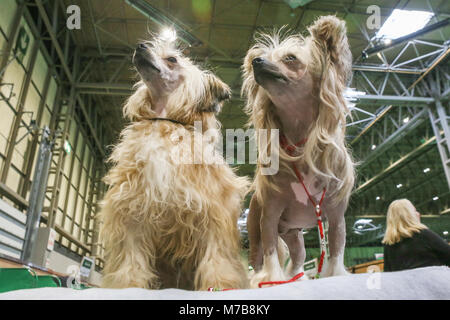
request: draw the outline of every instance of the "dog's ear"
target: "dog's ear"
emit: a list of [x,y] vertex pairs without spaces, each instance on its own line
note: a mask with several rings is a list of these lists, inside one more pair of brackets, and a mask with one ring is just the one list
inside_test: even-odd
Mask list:
[[135,91],[126,101],[123,108],[123,113],[124,117],[131,121],[135,121],[146,118],[151,118],[155,116],[155,112],[151,109],[151,100],[150,93],[143,81],[140,81],[134,85]]
[[[340,19],[335,16],[329,15],[331,16],[323,16],[317,19],[308,29],[312,37],[313,43],[323,55],[323,57],[335,66],[337,73],[345,85],[349,82],[351,77],[352,57],[348,42],[346,25],[345,21]],[[326,64],[324,67],[328,67]]]
[[226,84],[213,74],[211,73],[206,73],[207,87],[207,94],[205,98],[205,102],[202,111],[218,113],[220,111],[224,101],[231,99],[231,91],[228,85]]
[[221,102],[228,100],[231,98],[231,91],[229,87],[227,86],[226,86],[222,88],[220,93],[218,97],[218,100]]

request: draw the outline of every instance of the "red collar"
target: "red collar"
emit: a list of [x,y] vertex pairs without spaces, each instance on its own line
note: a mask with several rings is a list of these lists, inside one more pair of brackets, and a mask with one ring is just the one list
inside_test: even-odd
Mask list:
[[286,136],[283,134],[281,134],[279,140],[280,138],[280,144],[282,148],[286,150],[289,154],[292,154],[296,149],[296,148],[301,146],[305,144],[307,140],[307,138],[305,138],[298,142],[293,145],[289,145]]

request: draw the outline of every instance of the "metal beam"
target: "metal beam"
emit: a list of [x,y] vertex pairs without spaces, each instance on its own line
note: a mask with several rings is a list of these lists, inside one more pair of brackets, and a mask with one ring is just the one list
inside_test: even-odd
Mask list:
[[77,89],[87,89],[85,88],[91,89],[91,88],[95,89],[116,90],[132,90],[132,84],[126,83],[117,83],[101,82],[97,83],[89,82],[80,82],[75,85]]
[[[75,85],[74,80],[75,80],[71,71],[66,62],[64,52],[63,52],[55,34],[49,19],[42,2],[42,0],[36,0],[36,3],[43,21],[51,38],[53,46],[57,53],[63,67],[65,74],[69,80],[72,85]],[[85,109],[84,104],[77,91],[76,95],[82,110],[84,116],[89,128],[90,128],[91,132],[90,132],[100,152],[104,156],[105,154],[104,148],[100,141],[98,135],[93,126],[91,122],[91,119]]]
[[[353,216],[357,219],[384,219],[386,218],[386,214],[365,214],[363,215],[359,215]],[[439,218],[442,216],[438,215],[422,215],[419,217],[427,219],[434,218]]]
[[379,120],[388,112],[392,109],[392,107],[394,106],[390,105],[386,107],[382,110],[382,111],[378,113],[374,119],[351,141],[350,145],[354,145],[361,137],[363,135]]
[[21,258],[26,262],[30,262],[33,252],[41,217],[42,209],[45,198],[45,187],[47,184],[48,175],[52,156],[52,151],[54,142],[51,136],[50,128],[45,127],[42,134],[41,141],[32,183],[30,194],[29,206],[27,211],[26,230],[23,249]]
[[5,41],[3,46],[1,52],[0,71],[0,83],[2,82],[3,76],[7,66],[9,62],[9,58],[13,47],[13,42],[17,35],[24,10],[25,5],[22,2],[18,7],[15,13],[12,23],[11,23],[7,41]]
[[[87,144],[85,143],[82,147],[80,158],[78,162],[78,169],[79,175],[78,175],[76,183],[75,182],[76,188],[76,196],[73,204],[72,205],[72,216],[70,230],[70,234],[74,234],[74,227],[76,222],[78,203],[78,199],[80,198],[81,188],[80,183],[81,185],[81,179],[83,175],[83,165],[85,153],[87,148]],[[81,229],[81,222],[79,226]]]
[[352,68],[353,71],[368,71],[375,72],[390,73],[411,74],[421,74],[421,73],[426,70],[414,68],[403,68],[379,66],[369,65],[360,64],[358,65],[353,65]]
[[70,70],[66,62],[65,56],[63,51],[59,43],[56,35],[52,27],[51,23],[44,7],[42,0],[35,0],[38,9],[41,17],[46,27],[51,39],[54,48],[57,53],[66,76],[71,84],[74,80],[74,79]]
[[[83,195],[83,202],[81,210],[80,225],[78,231],[77,237],[78,239],[82,239],[82,235],[81,235],[83,227],[83,222],[85,219],[86,208],[88,205],[88,186],[90,185],[89,180],[93,180],[95,179],[95,175],[93,169],[95,167],[96,157],[91,153],[88,164],[87,169],[83,165],[83,170],[86,169],[86,174],[87,177],[84,182]],[[90,212],[87,213],[90,214]]]
[[[89,94],[103,94],[107,95],[109,92],[113,95],[118,94],[128,94],[133,93],[132,84],[126,83],[117,83],[101,82],[97,83],[91,82],[80,82],[76,84],[76,86],[80,93]],[[397,105],[410,104],[419,104],[419,105],[432,103],[435,99],[428,97],[404,96],[378,95],[361,95],[353,97],[362,103],[378,104],[383,105],[391,103]],[[87,89],[100,89],[98,90],[85,90]]]
[[446,111],[438,97],[436,99],[436,103],[434,108],[430,106],[428,109],[429,118],[437,141],[437,146],[440,156],[441,161],[445,174],[448,186],[450,190],[450,142],[449,144],[450,134],[449,118],[447,115]]
[[[66,163],[65,158],[66,153],[64,149],[64,144],[70,133],[70,129],[74,121],[76,105],[75,95],[76,91],[75,87],[72,82],[67,99],[63,92],[62,88],[60,88],[60,99],[58,108],[53,111],[51,122],[51,128],[57,133],[56,138],[58,140],[55,144],[57,147],[55,151],[55,159],[51,160],[57,165],[51,168],[50,174],[54,175],[53,184],[52,186],[47,186],[47,190],[50,194],[50,205],[48,208],[48,219],[47,226],[54,229],[56,222],[56,215],[58,211],[58,207],[61,184],[64,171],[64,167]],[[74,76],[77,76],[79,72],[79,64],[80,60],[79,55],[79,49],[75,48],[74,57],[72,64],[72,68]]]
[[413,83],[409,89],[409,90],[422,80],[425,76],[433,70],[441,61],[445,59],[445,58],[450,52],[450,48],[446,48],[448,49],[446,50],[434,60],[424,73]]
[[0,183],[0,195],[4,196],[10,200],[20,208],[23,209],[28,208],[29,204],[27,200],[19,194],[13,190],[5,184],[1,182]]
[[14,120],[9,138],[9,142],[7,146],[5,162],[4,162],[0,179],[1,182],[6,183],[7,178],[11,164],[14,151],[16,147],[16,142],[19,131],[22,118],[25,107],[25,102],[29,91],[29,87],[37,56],[39,45],[40,39],[36,39],[34,43],[30,53],[30,57],[26,69],[26,74],[20,91],[20,95],[17,102],[17,112]]
[[78,94],[87,95],[114,96],[118,96],[125,97],[129,96],[134,92],[130,90],[131,91],[111,90],[110,90],[90,89],[84,89],[77,91]]
[[82,112],[85,119],[87,119],[86,123],[87,123],[90,130],[95,143],[99,150],[102,157],[105,157],[105,152],[104,148],[90,119],[89,114],[86,108],[83,100],[78,92],[76,94],[76,99],[78,102]]
[[[66,191],[65,192],[66,197],[64,200],[63,208],[62,212],[64,213],[61,224],[64,228],[65,224],[65,221],[68,209],[69,197],[71,186],[74,168],[75,159],[76,159],[75,153],[78,148],[78,143],[80,134],[81,133],[77,132],[75,138],[75,140],[71,142],[71,147],[74,153],[71,158],[70,161],[69,167],[69,171],[67,179]],[[86,144],[85,142],[84,147]]]
[[361,102],[373,104],[377,104],[381,105],[392,104],[396,106],[400,105],[422,104],[429,104],[434,102],[434,99],[430,97],[406,96],[381,95],[362,95],[354,97]]
[[427,109],[423,109],[418,113],[409,121],[398,129],[386,139],[385,139],[383,143],[377,146],[375,150],[374,150],[365,158],[364,158],[362,163],[359,167],[359,171],[363,169],[379,156],[385,152],[388,148],[394,144],[400,139],[413,130],[422,123],[424,119],[427,112]]
[[[33,166],[34,158],[38,143],[39,137],[38,133],[34,133],[32,139],[31,143],[27,147],[27,155],[23,170],[25,174],[21,188],[20,194],[25,197],[30,187],[31,183],[30,179]],[[47,73],[43,86],[41,99],[39,103],[38,110],[36,117],[36,121],[37,127],[41,127],[42,118],[44,113],[45,106],[52,73],[52,69],[53,68],[49,67]]]
[[432,137],[418,147],[413,150],[393,163],[389,166],[376,175],[359,186],[357,188],[353,193],[359,193],[371,186],[392,173],[395,169],[396,171],[405,165],[414,158],[418,156],[429,149],[433,144],[436,140],[436,137]]

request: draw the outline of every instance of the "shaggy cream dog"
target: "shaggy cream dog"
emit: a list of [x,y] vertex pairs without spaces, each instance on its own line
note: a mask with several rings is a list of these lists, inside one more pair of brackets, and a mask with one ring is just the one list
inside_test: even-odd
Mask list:
[[[301,272],[305,257],[302,229],[317,226],[317,220],[314,206],[293,170],[294,163],[307,189],[317,205],[326,190],[322,207],[322,218],[329,222],[329,249],[330,257],[322,276],[345,274],[343,259],[345,243],[345,225],[344,214],[354,182],[354,165],[345,144],[345,128],[348,111],[343,93],[351,74],[351,53],[348,45],[345,22],[333,16],[321,17],[308,28],[310,36],[304,38],[299,35],[260,35],[245,57],[243,94],[247,97],[247,110],[250,116],[250,123],[257,129],[279,129],[280,143],[291,146],[291,152],[286,152],[285,148],[279,148],[280,170],[276,175],[262,175],[263,166],[259,160],[254,183],[255,193],[251,201],[248,222],[250,246],[250,261],[256,272],[251,282],[252,287],[263,281],[284,280]],[[287,243],[291,259],[288,275],[284,274],[277,257],[278,235]],[[260,157],[265,156],[269,147],[268,142],[257,135]]]
[[[124,115],[133,122],[122,131],[120,141],[115,147],[110,158],[112,166],[104,180],[111,186],[103,201],[101,215],[103,225],[101,233],[106,249],[106,257],[103,281],[103,287],[120,288],[130,287],[153,288],[176,288],[205,290],[210,287],[227,288],[243,288],[247,286],[246,270],[240,260],[240,245],[237,221],[248,184],[246,178],[238,177],[224,162],[222,156],[213,150],[220,136],[218,123],[215,116],[224,101],[230,97],[230,88],[210,72],[201,70],[170,43],[156,39],[138,45],[133,58],[133,62],[142,80],[137,83],[135,92],[128,100],[124,108]],[[202,135],[198,128],[209,133]]]

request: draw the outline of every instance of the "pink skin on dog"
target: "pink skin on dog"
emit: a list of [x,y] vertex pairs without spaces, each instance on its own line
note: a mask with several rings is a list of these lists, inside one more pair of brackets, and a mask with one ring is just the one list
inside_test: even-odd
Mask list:
[[[280,129],[290,143],[301,141],[313,134],[317,136],[325,135],[316,141],[331,140],[334,134],[338,133],[334,142],[325,143],[319,151],[323,151],[314,161],[320,167],[326,162],[338,179],[344,178],[345,184],[340,190],[336,189],[339,181],[328,176],[329,174],[313,176],[311,168],[306,168],[305,162],[296,161],[299,170],[311,171],[310,175],[303,174],[306,191],[296,177],[286,172],[279,172],[270,179],[279,190],[274,190],[261,178],[259,186],[260,194],[253,195],[247,222],[250,244],[249,260],[255,271],[255,275],[251,278],[251,287],[258,287],[259,282],[282,280],[284,271],[281,264],[277,260],[279,237],[283,239],[290,251],[291,265],[285,276],[291,277],[299,273],[306,257],[302,228],[311,228],[316,225],[315,208],[306,194],[310,193],[316,203],[320,202],[323,192],[323,187],[328,183],[327,192],[322,202],[323,216],[329,224],[328,235],[330,257],[321,276],[333,276],[346,274],[343,262],[343,255],[346,237],[344,216],[353,181],[353,164],[345,148],[344,134],[337,130],[340,121],[345,121],[346,107],[342,97],[343,88],[350,77],[352,59],[346,35],[345,22],[334,16],[327,16],[317,19],[309,29],[310,35],[305,38],[286,38],[280,41],[278,35],[272,37],[268,35],[249,50],[245,59],[245,72],[244,87],[249,98],[247,108],[252,111],[254,128],[267,128],[267,120],[279,120],[275,127]],[[335,157],[325,151],[339,149]],[[310,152],[312,145],[307,145]],[[341,168],[334,164],[341,163]],[[342,168],[346,170],[338,172]]]
[[[307,189],[310,194],[316,201],[320,201],[320,199],[323,189],[314,187],[317,185],[317,180],[315,179],[313,174],[302,174],[303,181]],[[295,195],[296,200],[304,205],[308,205],[309,200],[304,188],[300,182],[291,182],[291,188]]]

